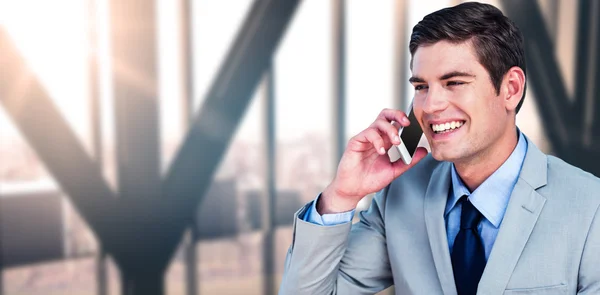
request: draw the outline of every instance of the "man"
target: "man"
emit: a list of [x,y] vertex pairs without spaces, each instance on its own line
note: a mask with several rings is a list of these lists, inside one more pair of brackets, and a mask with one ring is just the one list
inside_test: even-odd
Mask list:
[[[554,157],[545,155],[516,127],[515,117],[523,101],[526,83],[523,39],[519,29],[495,7],[478,3],[466,3],[429,14],[413,28],[410,43],[412,77],[410,81],[415,89],[413,104],[415,114],[430,144],[431,156],[419,149],[408,167],[400,161],[391,164],[385,152],[394,144],[399,144],[398,127],[408,125],[406,114],[396,110],[383,110],[373,124],[350,140],[339,164],[335,178],[316,200],[308,204],[297,213],[292,243],[287,258],[280,294],[373,294],[394,284],[398,294],[600,294],[600,181],[593,176]],[[377,191],[369,211],[361,213],[359,222],[351,226],[353,211],[361,197]]]

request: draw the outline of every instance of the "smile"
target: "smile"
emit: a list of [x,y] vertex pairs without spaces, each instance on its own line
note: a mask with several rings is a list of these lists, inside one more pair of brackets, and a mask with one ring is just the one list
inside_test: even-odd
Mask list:
[[451,121],[453,122],[448,122],[440,124],[432,124],[430,125],[435,134],[439,134],[448,133],[460,128],[464,123],[464,121]]

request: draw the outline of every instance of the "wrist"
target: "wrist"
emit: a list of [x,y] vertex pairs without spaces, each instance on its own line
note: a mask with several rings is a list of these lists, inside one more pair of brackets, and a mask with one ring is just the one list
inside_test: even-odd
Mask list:
[[322,193],[316,205],[317,210],[319,214],[334,214],[346,212],[350,211],[355,209],[359,202],[362,197],[356,196],[350,196],[340,193],[334,186],[330,184]]

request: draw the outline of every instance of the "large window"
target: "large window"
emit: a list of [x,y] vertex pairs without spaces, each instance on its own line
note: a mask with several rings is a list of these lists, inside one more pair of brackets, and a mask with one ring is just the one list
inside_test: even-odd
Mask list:
[[[180,243],[165,274],[166,294],[184,294],[189,285],[187,270],[195,267],[198,276],[194,278],[201,294],[261,294],[263,284],[264,248],[263,216],[269,191],[268,166],[275,166],[275,209],[274,252],[277,281],[283,272],[284,259],[292,239],[291,225],[294,212],[317,196],[334,177],[337,166],[333,144],[338,131],[347,140],[370,125],[382,108],[397,107],[395,88],[399,83],[407,85],[404,96],[409,103],[414,91],[406,81],[396,81],[395,35],[397,27],[396,0],[371,1],[346,0],[346,25],[345,110],[332,105],[334,92],[332,1],[304,0],[299,5],[272,57],[274,109],[274,126],[267,126],[265,72],[256,88],[242,118],[230,118],[239,123],[228,146],[221,152],[220,161],[213,175],[197,175],[212,178],[207,190],[186,236]],[[118,192],[118,170],[110,37],[109,0],[80,1],[9,0],[0,2],[0,26],[7,31],[39,81],[43,84],[52,102],[91,159],[102,158],[99,168],[112,191]],[[42,250],[19,249],[29,259],[2,268],[4,294],[96,294],[104,282],[108,294],[121,294],[120,269],[110,256],[99,266],[100,242],[70,197],[66,195],[26,137],[0,104],[0,208],[18,208],[0,216],[0,243],[10,244],[6,239],[16,221],[24,220],[23,226],[54,234]],[[197,115],[252,5],[253,0],[190,1],[192,59],[183,57],[182,1],[156,0],[157,98],[160,170],[164,178],[188,133],[189,119]],[[573,93],[574,34],[576,13],[573,8],[554,11],[550,1],[539,1],[550,27],[553,14],[563,25],[555,27],[556,56],[568,88]],[[544,151],[550,150],[535,103],[535,89],[529,87],[526,101],[517,119],[519,127]],[[408,1],[406,39],[415,24],[430,12],[462,1],[445,0],[413,1]],[[267,154],[267,127],[275,127],[275,154]],[[345,130],[335,130],[333,119],[336,113],[345,113]],[[12,236],[11,244],[18,239],[36,239],[25,231]],[[91,77],[94,73],[90,57],[97,57],[97,86]],[[185,88],[186,73],[193,74],[191,88]],[[97,23],[95,32],[88,29],[90,17]],[[93,109],[93,95],[98,97],[99,108]],[[96,139],[100,139],[99,150],[95,149]],[[94,37],[98,47],[90,48]],[[489,0],[496,6],[503,1]],[[100,116],[94,121],[96,110]]]

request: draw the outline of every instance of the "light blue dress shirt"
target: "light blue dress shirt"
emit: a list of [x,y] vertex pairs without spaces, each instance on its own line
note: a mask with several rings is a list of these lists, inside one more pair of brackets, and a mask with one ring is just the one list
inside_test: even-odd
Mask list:
[[[456,236],[460,229],[460,220],[462,205],[456,202],[466,194],[474,206],[482,213],[483,217],[478,226],[478,230],[482,238],[487,261],[498,233],[500,225],[504,216],[511,194],[518,179],[527,150],[527,141],[519,130],[519,136],[517,145],[507,160],[473,192],[469,191],[460,178],[453,164],[451,170],[452,186],[446,206],[444,217],[446,224],[448,244],[451,253]],[[329,226],[348,222],[352,220],[355,210],[342,213],[320,215],[315,208],[319,195],[304,216],[303,219],[314,224]]]
[[356,210],[354,209],[350,211],[341,213],[333,214],[326,214],[322,215],[317,212],[316,206],[317,202],[321,195],[319,194],[312,204],[310,209],[305,214],[303,219],[308,222],[315,224],[326,226],[331,226],[349,222],[351,221]]
[[453,164],[451,171],[452,177],[452,191],[447,202],[444,216],[446,224],[448,244],[451,253],[453,247],[454,241],[460,229],[460,220],[462,205],[457,203],[461,196],[466,195],[474,206],[484,216],[477,227],[483,241],[487,261],[493,245],[495,241],[511,195],[520,173],[527,149],[527,142],[523,135],[519,132],[519,139],[516,147],[513,152],[505,162],[473,192],[470,192],[459,177]]

